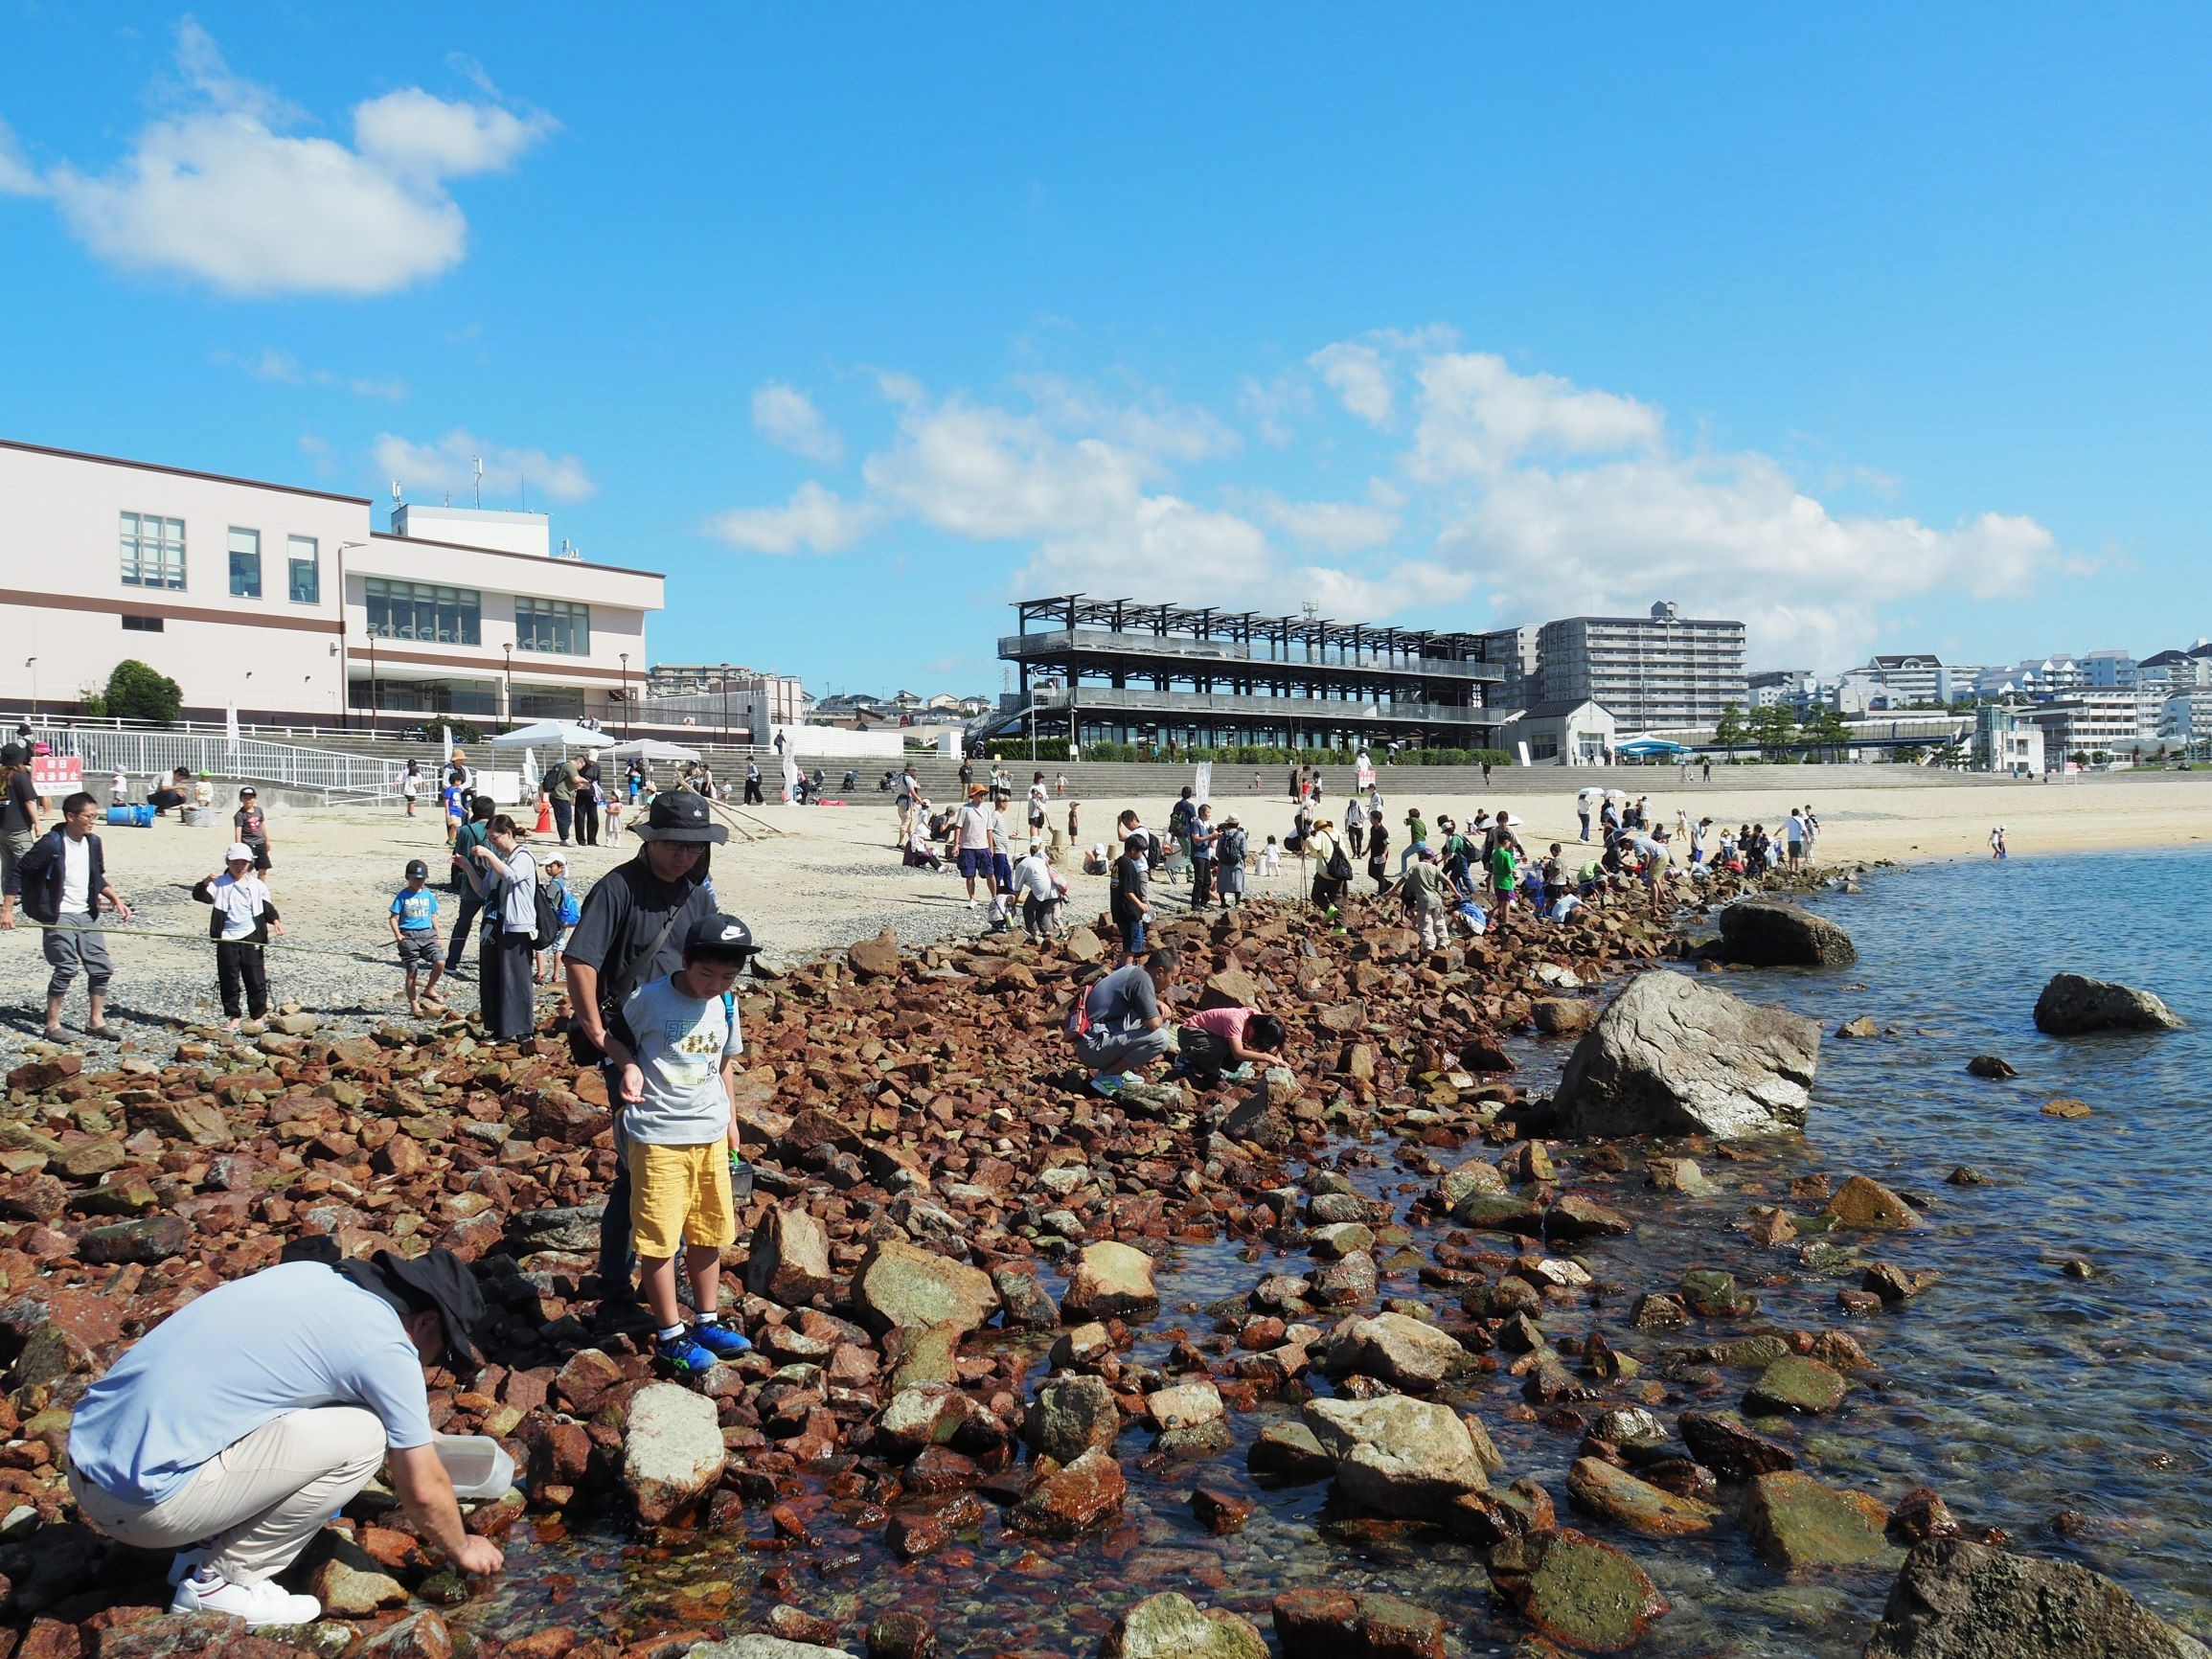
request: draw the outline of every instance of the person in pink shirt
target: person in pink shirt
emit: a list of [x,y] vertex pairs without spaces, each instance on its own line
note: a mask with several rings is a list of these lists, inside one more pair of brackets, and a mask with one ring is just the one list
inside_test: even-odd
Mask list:
[[1288,1034],[1280,1019],[1249,1008],[1233,1007],[1200,1011],[1182,1023],[1178,1037],[1178,1067],[1202,1086],[1217,1084],[1225,1071],[1250,1062],[1265,1065],[1280,1058]]

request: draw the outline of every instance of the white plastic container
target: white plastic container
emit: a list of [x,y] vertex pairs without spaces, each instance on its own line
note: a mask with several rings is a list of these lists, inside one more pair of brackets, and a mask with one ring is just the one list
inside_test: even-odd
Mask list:
[[495,1501],[505,1496],[513,1485],[515,1470],[513,1459],[489,1436],[458,1436],[435,1435],[432,1446],[452,1482],[456,1498],[465,1501]]

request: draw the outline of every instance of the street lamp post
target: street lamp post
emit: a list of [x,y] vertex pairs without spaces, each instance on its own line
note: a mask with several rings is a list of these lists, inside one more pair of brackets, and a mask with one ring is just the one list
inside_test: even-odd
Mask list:
[[38,660],[36,654],[26,658],[26,668],[31,672],[33,690],[31,716],[34,722],[38,718],[38,696],[36,668]]
[[622,680],[621,684],[622,699],[625,705],[623,726],[625,741],[630,738],[630,707],[627,686],[627,668],[628,657],[628,652],[619,653],[622,666]]
[[503,704],[503,717],[508,725],[515,724],[513,701],[512,675],[512,661],[513,647],[513,642],[503,642],[502,648],[505,655]]
[[730,665],[725,662],[720,665],[720,678],[722,708],[721,724],[721,734],[724,747],[728,747],[730,743],[729,710],[728,705]]

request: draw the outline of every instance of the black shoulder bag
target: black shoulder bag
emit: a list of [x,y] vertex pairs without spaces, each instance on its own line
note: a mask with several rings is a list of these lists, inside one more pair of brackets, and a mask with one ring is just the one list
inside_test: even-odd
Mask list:
[[[610,1023],[634,987],[637,975],[662,950],[690,901],[688,898],[673,909],[652,941],[640,952],[632,955],[617,975],[599,981],[598,997],[603,1028]],[[567,1030],[572,1061],[580,1066],[596,1067],[604,1064],[607,1057],[585,1035],[581,1018],[572,1015]]]

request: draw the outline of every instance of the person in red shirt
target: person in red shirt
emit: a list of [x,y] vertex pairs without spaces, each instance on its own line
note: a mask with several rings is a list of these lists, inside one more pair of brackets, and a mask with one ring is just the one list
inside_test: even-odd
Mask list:
[[1178,1067],[1202,1086],[1213,1086],[1231,1068],[1250,1063],[1264,1065],[1280,1059],[1288,1035],[1282,1020],[1250,1008],[1233,1007],[1201,1011],[1184,1022],[1178,1034]]

